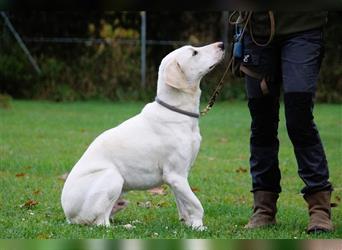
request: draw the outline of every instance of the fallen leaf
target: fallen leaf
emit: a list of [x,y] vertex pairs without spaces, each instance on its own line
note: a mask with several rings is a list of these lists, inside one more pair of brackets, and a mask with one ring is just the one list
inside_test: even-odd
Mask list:
[[237,203],[242,204],[246,204],[247,200],[246,197],[242,196],[240,197],[238,197],[236,201]]
[[137,202],[137,205],[140,207],[147,208],[151,208],[152,204],[150,201],[145,201],[147,202]]
[[228,141],[228,139],[224,137],[220,138],[219,142],[222,144],[226,144]]
[[157,205],[158,209],[159,208],[165,207],[169,204],[165,201],[160,201]]
[[236,173],[246,173],[247,171],[247,169],[242,167],[238,167],[240,168],[236,169]]
[[165,187],[160,186],[160,187],[153,188],[148,190],[148,194],[149,193],[153,195],[165,195],[167,194],[164,188]]
[[67,178],[69,174],[69,172],[67,172],[63,174],[58,177],[58,179],[65,181]]
[[190,189],[194,192],[198,192],[200,190],[198,189],[199,188],[193,187]]
[[23,177],[27,175],[26,173],[19,173],[14,176],[18,177]]
[[48,234],[44,233],[41,233],[37,235],[36,238],[41,240],[48,239],[49,238]]
[[28,200],[23,204],[19,206],[22,208],[32,208],[34,206],[38,205],[39,202],[34,200],[28,199],[30,200]]
[[41,194],[41,191],[40,190],[36,190],[32,192],[35,196],[36,195]]
[[338,203],[340,203],[341,199],[340,196],[336,195],[335,198]]
[[24,169],[32,169],[32,166],[25,166]]

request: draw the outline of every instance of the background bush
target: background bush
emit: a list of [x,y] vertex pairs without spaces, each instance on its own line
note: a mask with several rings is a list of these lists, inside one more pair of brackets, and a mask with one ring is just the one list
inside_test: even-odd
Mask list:
[[[138,12],[123,12],[93,13],[89,14],[64,12],[36,12],[34,13],[9,13],[10,19],[41,67],[42,74],[38,75],[29,63],[23,52],[7,29],[0,20],[0,88],[0,93],[8,94],[15,98],[44,99],[59,101],[67,101],[96,99],[119,100],[151,100],[155,94],[158,67],[161,60],[166,54],[179,46],[169,45],[165,46],[151,45],[147,47],[147,82],[145,87],[141,89],[140,80],[140,43],[126,44],[120,44],[117,40],[140,40],[140,17]],[[222,40],[222,25],[221,12],[184,12],[178,13],[170,12],[147,12],[147,39],[162,40],[186,41],[192,44]],[[342,49],[340,44],[342,32],[338,25],[342,22],[341,14],[333,11],[329,16],[329,22],[326,28],[325,36],[326,42],[325,58],[322,66],[317,95],[318,100],[328,102],[342,102]],[[106,43],[71,44],[55,43],[34,43],[27,39],[34,37],[66,37],[99,38],[105,39]],[[243,79],[235,79],[228,77],[226,81],[226,85],[220,99],[245,99]],[[207,100],[224,71],[225,64],[221,64],[202,81],[203,99]]]

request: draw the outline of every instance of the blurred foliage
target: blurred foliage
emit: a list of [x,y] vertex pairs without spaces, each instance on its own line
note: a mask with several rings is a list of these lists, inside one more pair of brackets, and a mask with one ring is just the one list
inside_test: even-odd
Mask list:
[[11,108],[11,104],[12,100],[11,96],[10,96],[6,94],[0,94],[0,108],[7,109]]
[[[140,43],[121,44],[118,40],[132,41],[140,39],[140,17],[139,12],[117,12],[95,13],[53,12],[35,12],[33,13],[9,13],[9,17],[22,38],[43,37],[65,37],[98,38],[104,39],[105,43],[73,43],[61,43],[25,42],[42,70],[42,75],[37,75],[13,37],[0,20],[0,91],[16,98],[23,98],[46,99],[58,101],[66,101],[96,99],[121,100],[151,100],[155,94],[158,67],[162,57],[179,46],[167,45],[162,46],[154,45],[147,46],[147,64],[146,85],[143,89],[140,84]],[[184,41],[194,44],[201,42],[212,42],[221,40],[222,28],[221,12],[149,12],[147,16],[147,38],[153,40],[163,40]],[[329,16],[329,23],[326,29],[326,49],[325,58],[323,62],[317,96],[319,100],[329,102],[342,102],[342,66],[341,62],[342,50],[340,42],[342,36],[342,32],[339,26],[342,20],[341,14],[333,11]],[[235,79],[228,77],[220,99],[245,99],[243,79]],[[224,71],[225,64],[220,65],[203,80],[202,85],[204,101],[208,99]]]
[[340,26],[342,22],[342,12],[330,12],[329,15],[328,24],[325,30],[325,56],[322,65],[320,77],[317,94],[317,98],[322,101],[329,102],[342,102],[342,45],[341,41],[342,37],[342,30]]

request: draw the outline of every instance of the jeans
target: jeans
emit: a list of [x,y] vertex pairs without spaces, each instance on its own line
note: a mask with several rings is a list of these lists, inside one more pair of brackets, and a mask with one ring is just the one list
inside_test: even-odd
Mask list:
[[267,46],[261,47],[254,44],[247,32],[244,37],[244,46],[243,65],[263,76],[266,81],[268,93],[264,95],[260,85],[260,80],[247,75],[245,77],[246,90],[248,98],[248,105],[251,117],[250,158],[250,170],[252,178],[252,191],[265,190],[280,193],[281,189],[280,183],[281,175],[278,158],[279,145],[278,134],[280,89],[283,88],[287,132],[292,143],[298,166],[298,173],[305,185],[301,192],[307,194],[325,190],[332,190],[332,186],[329,180],[329,172],[325,152],[313,117],[314,99],[320,67],[324,52],[322,29],[316,29],[284,36],[275,36],[274,40]]

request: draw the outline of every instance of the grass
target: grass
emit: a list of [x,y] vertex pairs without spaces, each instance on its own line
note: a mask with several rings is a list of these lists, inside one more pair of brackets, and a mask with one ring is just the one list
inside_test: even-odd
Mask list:
[[[297,168],[292,147],[286,133],[282,109],[279,133],[281,142],[280,159],[283,192],[278,203],[279,211],[277,217],[278,225],[270,228],[251,231],[242,229],[251,214],[252,197],[250,192],[251,182],[248,169],[249,116],[245,102],[218,103],[210,113],[199,122],[203,139],[200,152],[190,175],[190,182],[205,209],[205,220],[208,230],[204,232],[194,232],[179,223],[173,196],[168,188],[165,196],[153,196],[147,192],[139,191],[130,192],[126,196],[130,203],[128,208],[116,216],[115,223],[110,228],[70,225],[66,223],[60,203],[60,196],[63,183],[58,177],[71,169],[92,140],[101,132],[120,123],[140,111],[144,103],[112,103],[96,102],[74,103],[57,103],[30,101],[14,101],[11,109],[0,109],[0,183],[1,187],[0,214],[0,238],[32,238],[36,239],[63,238],[199,238],[227,239],[264,238],[270,239],[281,238],[293,239],[324,238],[342,238],[342,214],[341,205],[333,210],[333,220],[336,228],[335,232],[322,235],[306,235],[305,230],[308,219],[306,206],[299,192],[304,185],[297,174]],[[333,202],[338,202],[342,194],[342,170],[341,166],[342,154],[342,128],[341,105],[318,104],[315,109],[316,122],[320,130],[330,167],[331,180],[335,187]],[[19,207],[29,200],[37,201],[38,205]],[[122,226],[129,223],[136,226],[131,231]],[[151,203],[151,208],[143,208],[137,204]]]

